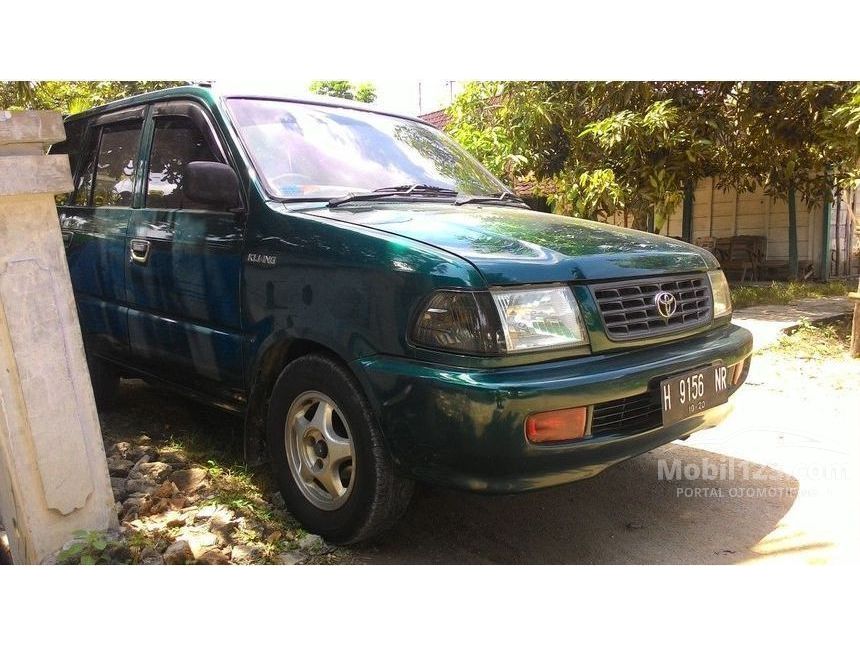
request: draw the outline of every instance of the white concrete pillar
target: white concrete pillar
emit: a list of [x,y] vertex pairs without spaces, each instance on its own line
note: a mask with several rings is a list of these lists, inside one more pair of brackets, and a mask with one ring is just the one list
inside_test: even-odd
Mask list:
[[48,112],[0,112],[0,519],[6,530],[15,563],[39,563],[59,549],[78,530],[103,530],[117,526],[117,520],[105,456],[53,194],[69,192],[72,187],[67,155],[45,155],[46,146],[66,138],[59,114]]

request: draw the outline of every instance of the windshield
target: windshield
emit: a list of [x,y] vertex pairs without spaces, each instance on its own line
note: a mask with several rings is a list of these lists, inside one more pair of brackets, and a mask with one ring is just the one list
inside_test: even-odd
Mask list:
[[504,186],[448,136],[431,127],[411,120],[346,108],[314,105],[262,99],[229,99],[228,105],[235,124],[257,170],[271,195],[280,198],[333,198],[356,192],[367,192],[394,186],[423,185],[444,188],[470,195],[493,195],[505,190]]

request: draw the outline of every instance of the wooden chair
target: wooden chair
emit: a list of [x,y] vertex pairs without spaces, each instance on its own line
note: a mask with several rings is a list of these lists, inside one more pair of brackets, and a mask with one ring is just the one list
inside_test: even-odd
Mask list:
[[695,239],[695,245],[699,246],[707,250],[716,255],[716,238],[714,237],[704,236],[706,237],[699,237]]
[[716,238],[715,254],[721,263],[729,259],[731,251],[731,242],[732,238],[727,237],[727,238]]
[[741,271],[740,281],[743,282],[749,270],[754,281],[758,279],[758,265],[761,243],[757,236],[743,236],[736,236],[729,238],[729,249],[726,257],[721,263],[724,270]]
[[763,236],[754,236],[758,242],[758,246],[755,253],[756,271],[756,279],[783,278],[787,276],[788,264],[786,260],[767,259],[767,237]]

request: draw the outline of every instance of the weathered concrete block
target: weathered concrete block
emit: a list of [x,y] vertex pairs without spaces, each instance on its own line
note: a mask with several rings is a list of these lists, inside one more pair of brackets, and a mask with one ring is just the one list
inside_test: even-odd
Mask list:
[[61,117],[57,113],[50,111],[10,111],[0,110],[0,146],[9,145],[19,146],[27,144],[35,144],[40,148],[44,149],[53,144],[65,140],[65,132]]
[[66,155],[39,155],[44,146],[63,139],[62,122],[53,112],[0,114],[0,518],[5,526],[15,562],[39,563],[65,544],[76,530],[107,530],[117,523],[108,471],[53,195],[72,189]]
[[[24,156],[0,156],[0,196],[8,196],[30,194],[57,194],[70,192],[72,188],[71,174],[67,155],[28,155]],[[4,147],[0,143],[0,151]]]

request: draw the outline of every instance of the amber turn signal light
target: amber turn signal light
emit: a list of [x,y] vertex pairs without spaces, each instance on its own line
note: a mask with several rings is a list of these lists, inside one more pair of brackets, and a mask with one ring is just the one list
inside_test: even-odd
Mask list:
[[526,420],[526,436],[531,443],[539,443],[565,441],[580,439],[584,437],[587,420],[587,407],[579,407],[531,414]]
[[732,377],[731,383],[734,387],[738,386],[746,366],[746,362],[750,359],[747,358],[733,366]]

